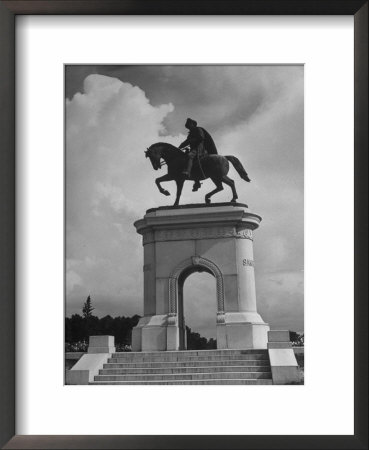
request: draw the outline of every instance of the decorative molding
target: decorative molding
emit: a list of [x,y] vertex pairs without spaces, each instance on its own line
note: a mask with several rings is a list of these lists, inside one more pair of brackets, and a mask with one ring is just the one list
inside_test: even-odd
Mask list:
[[178,294],[178,280],[183,271],[190,267],[197,266],[206,268],[213,274],[216,279],[217,305],[217,314],[224,314],[224,287],[223,276],[218,266],[208,259],[197,256],[193,256],[188,258],[178,265],[169,278],[169,316],[177,314]]
[[253,241],[253,233],[251,229],[247,228],[246,229],[238,230],[237,233],[236,237],[239,238],[245,239],[249,239],[249,240]]
[[222,312],[217,312],[217,316],[216,321],[217,324],[225,324],[225,315],[224,311]]
[[236,230],[234,226],[225,226],[223,227],[207,227],[193,228],[171,229],[151,231],[147,231],[143,236],[143,245],[153,242],[173,241],[182,240],[216,239],[233,237],[239,239],[246,239],[253,240],[252,230],[248,228],[240,230]]
[[167,325],[170,326],[177,326],[178,324],[178,317],[176,313],[169,313],[167,317]]
[[169,314],[176,314],[177,312],[176,300],[177,298],[177,291],[178,277],[176,278],[171,276],[169,279]]
[[148,231],[143,234],[143,245],[145,245],[149,243],[155,242],[154,236],[154,232],[152,231]]
[[200,263],[200,257],[198,256],[194,256],[190,259],[192,259],[192,264],[195,265],[199,265]]

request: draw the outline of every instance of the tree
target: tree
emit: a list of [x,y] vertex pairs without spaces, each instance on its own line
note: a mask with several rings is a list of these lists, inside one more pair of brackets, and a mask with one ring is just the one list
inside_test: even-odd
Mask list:
[[199,334],[200,333],[193,332],[186,324],[187,342],[187,349],[190,350],[216,349],[217,347],[216,339],[211,338],[208,340],[204,337]]
[[[139,314],[131,317],[116,317],[114,318],[109,315],[100,319],[97,317],[92,315],[91,312],[93,310],[90,299],[89,305],[90,317],[83,317],[79,314],[75,314],[70,317],[65,317],[65,338],[68,345],[68,351],[86,351],[81,348],[87,344],[89,336],[94,335],[111,335],[115,337],[115,343],[117,348],[129,346],[131,345],[132,328],[136,326],[140,318]],[[84,307],[87,306],[87,300]]]
[[92,312],[95,308],[92,307],[92,302],[90,296],[90,294],[83,306],[82,310],[83,316],[85,319],[93,317],[92,316]]
[[304,333],[301,334],[297,332],[291,331],[289,333],[290,342],[291,341],[293,346],[299,346],[297,347],[304,346]]

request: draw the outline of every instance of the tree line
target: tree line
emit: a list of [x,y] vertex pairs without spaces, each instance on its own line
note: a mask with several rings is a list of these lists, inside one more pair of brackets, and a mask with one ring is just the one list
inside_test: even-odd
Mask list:
[[[70,317],[65,317],[65,352],[87,352],[89,336],[96,335],[109,335],[114,336],[116,349],[118,351],[131,351],[132,328],[136,326],[141,316],[137,315],[130,317],[119,316],[114,318],[109,315],[99,318],[93,314],[94,309],[92,305],[92,301],[89,295],[82,308],[82,315],[74,314]],[[216,349],[216,340],[212,338],[208,339],[195,332],[186,326],[187,340],[187,349]]]
[[200,335],[200,334],[196,332],[192,332],[192,330],[187,326],[186,325],[187,346],[187,350],[195,350],[216,349],[217,347],[217,340],[212,338],[208,339]]
[[289,332],[290,341],[291,341],[293,346],[297,347],[301,347],[304,346],[304,333],[299,333],[292,331]]
[[139,314],[131,317],[118,316],[113,318],[109,315],[99,318],[93,314],[93,310],[92,301],[89,295],[82,308],[82,316],[78,314],[74,314],[70,317],[65,317],[65,349],[67,352],[74,351],[87,351],[89,336],[96,335],[110,335],[115,337],[115,344],[117,351],[129,350],[131,345],[132,328],[136,326],[140,318]]
[[[89,295],[82,308],[82,315],[74,314],[70,317],[65,317],[65,351],[70,352],[87,352],[89,336],[96,335],[109,335],[114,336],[116,349],[118,351],[131,351],[132,330],[138,323],[141,316],[137,315],[130,317],[119,316],[114,318],[109,315],[99,318],[93,315],[94,309]],[[193,331],[186,325],[187,350],[217,349],[217,341],[213,338],[208,339]],[[304,346],[304,335],[290,330],[290,340],[294,346]]]

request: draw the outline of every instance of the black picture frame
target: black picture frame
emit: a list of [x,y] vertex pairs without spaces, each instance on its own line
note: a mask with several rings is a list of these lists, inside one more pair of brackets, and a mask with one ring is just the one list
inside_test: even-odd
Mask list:
[[[97,448],[116,449],[239,449],[245,448],[266,449],[368,449],[368,232],[368,1],[362,0],[158,0],[11,0],[0,2],[0,295],[0,445],[7,449],[49,449],[53,448],[78,449],[93,449]],[[15,202],[15,160],[15,16],[21,14],[125,14],[166,15],[170,14],[241,15],[340,15],[345,14],[354,16],[355,100],[354,160],[355,166],[355,238],[354,242],[355,284],[355,356],[354,393],[355,409],[354,424],[355,431],[353,436],[296,436],[292,435],[278,436],[136,436],[130,435],[108,436],[15,436],[15,299],[16,289],[15,266],[16,237]]]

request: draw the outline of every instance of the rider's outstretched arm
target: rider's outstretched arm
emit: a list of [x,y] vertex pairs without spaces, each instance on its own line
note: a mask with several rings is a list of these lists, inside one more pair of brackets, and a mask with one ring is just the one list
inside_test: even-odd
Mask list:
[[179,149],[181,149],[188,146],[190,144],[189,139],[188,137],[186,140],[182,142],[179,146]]

